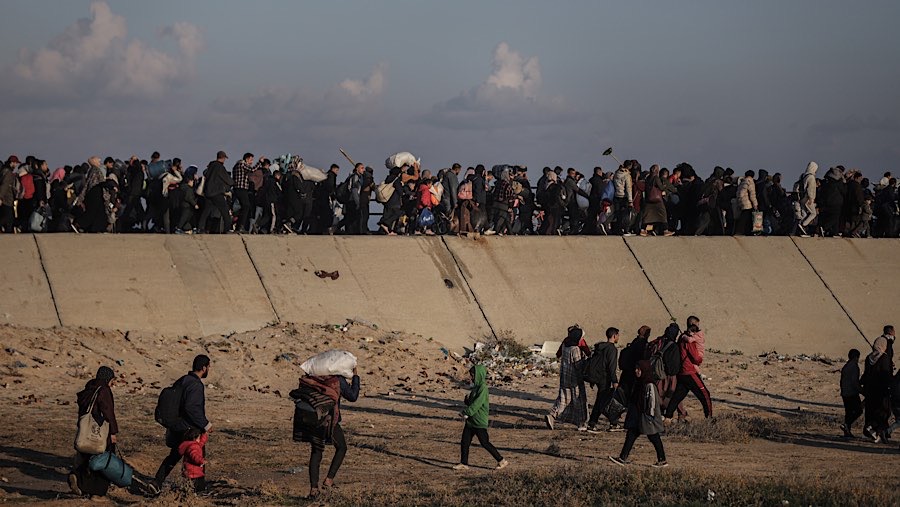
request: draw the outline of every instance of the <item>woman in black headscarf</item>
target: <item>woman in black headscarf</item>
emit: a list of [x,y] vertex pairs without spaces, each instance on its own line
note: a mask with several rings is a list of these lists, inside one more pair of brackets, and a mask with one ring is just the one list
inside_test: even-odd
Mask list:
[[[110,367],[102,366],[98,369],[95,378],[88,381],[83,390],[77,394],[78,418],[90,411],[91,415],[98,424],[108,423],[109,429],[106,450],[110,452],[114,451],[117,440],[118,427],[115,415],[113,394],[110,387],[115,377],[114,371]],[[68,477],[68,484],[74,494],[92,497],[101,497],[107,494],[110,483],[102,474],[90,471],[88,463],[92,455],[77,452],[75,458],[75,467]]]

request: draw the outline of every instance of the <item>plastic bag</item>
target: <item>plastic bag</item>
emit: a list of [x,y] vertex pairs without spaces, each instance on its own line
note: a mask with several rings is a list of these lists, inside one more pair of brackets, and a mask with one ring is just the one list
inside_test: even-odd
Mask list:
[[420,159],[418,159],[412,154],[408,152],[399,152],[387,158],[385,164],[388,169],[398,168],[404,165],[412,166],[416,164],[420,164]]
[[420,227],[429,227],[433,225],[435,221],[433,213],[427,208],[423,208],[420,213],[417,220],[417,225]]
[[310,166],[304,164],[300,169],[299,172],[301,176],[304,180],[315,182],[317,183],[325,180],[327,177],[326,173],[320,169]]
[[356,367],[357,363],[357,358],[350,352],[339,350],[331,350],[316,355],[310,358],[300,365],[301,369],[308,375],[321,376],[338,375],[347,378],[353,378],[353,371]]
[[[577,185],[579,189],[587,194],[590,194],[592,186],[586,178],[582,178]],[[580,209],[584,209],[588,208],[589,204],[589,199],[585,197],[580,194],[576,194],[576,200],[578,205]]]

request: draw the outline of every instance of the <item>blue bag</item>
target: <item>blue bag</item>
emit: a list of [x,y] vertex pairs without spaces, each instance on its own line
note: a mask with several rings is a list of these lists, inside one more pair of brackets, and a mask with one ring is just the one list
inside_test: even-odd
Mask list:
[[424,208],[420,213],[417,220],[417,225],[420,227],[429,227],[434,224],[435,221],[434,216],[430,209]]
[[104,453],[92,456],[88,463],[89,469],[94,472],[98,472],[115,485],[121,487],[127,487],[131,486],[134,469],[118,456],[112,452],[108,451]]

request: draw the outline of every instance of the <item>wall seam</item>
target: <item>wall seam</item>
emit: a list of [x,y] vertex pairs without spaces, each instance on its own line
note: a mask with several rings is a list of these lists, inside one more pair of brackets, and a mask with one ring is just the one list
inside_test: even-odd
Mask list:
[[59,326],[63,326],[61,319],[58,306],[55,297],[54,289],[47,271],[44,262],[40,245],[35,234],[31,234],[33,240],[38,254],[40,263],[47,282],[51,298]]
[[496,340],[497,334],[486,313],[476,293],[469,282],[469,281],[456,256],[453,252],[443,235],[440,237],[441,241],[453,260],[460,274],[470,293],[471,293],[476,304],[490,330],[492,335]]
[[791,235],[790,239],[799,253],[808,264],[837,304],[857,330],[860,335],[869,345],[871,348],[872,344],[865,335],[855,320],[824,279],[821,274],[815,267],[797,243],[795,238]]
[[274,305],[270,291],[263,279],[257,266],[252,256],[249,251],[244,235],[240,235],[241,240],[248,258],[252,265],[263,288],[276,320],[276,323],[281,323],[282,319]]

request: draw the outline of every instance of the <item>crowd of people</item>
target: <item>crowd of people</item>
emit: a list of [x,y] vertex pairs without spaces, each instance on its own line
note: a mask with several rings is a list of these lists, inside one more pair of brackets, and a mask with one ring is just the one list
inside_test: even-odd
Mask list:
[[[661,335],[651,340],[652,329],[641,325],[634,339],[619,352],[619,329],[608,327],[604,339],[589,347],[583,328],[573,324],[556,354],[560,364],[558,398],[543,419],[550,430],[567,423],[584,432],[625,432],[622,450],[608,459],[621,467],[633,464],[628,458],[639,435],[646,435],[656,451],[655,469],[669,466],[661,437],[676,418],[683,421],[689,417],[683,403],[689,392],[698,398],[706,418],[713,417],[711,396],[699,371],[705,355],[705,336],[698,317],[690,316],[683,332],[676,323],[669,324]],[[360,378],[355,367],[351,377],[304,375],[290,397],[296,404],[292,439],[312,446],[309,460],[310,498],[316,498],[322,489],[332,487],[348,448],[341,424],[340,399],[355,402],[360,394]],[[206,491],[205,448],[212,426],[206,415],[204,379],[209,375],[211,361],[207,355],[195,356],[190,372],[178,379],[171,388],[175,394],[170,409],[161,408],[167,403],[161,393],[155,419],[166,428],[165,443],[170,450],[153,477],[147,479],[145,494],[158,496],[165,481],[178,462],[183,461],[182,472],[198,493]],[[863,434],[877,443],[889,441],[894,430],[900,428],[900,371],[894,373],[893,356],[894,326],[886,325],[864,361],[864,373],[860,375],[860,351],[852,349],[841,372],[840,391],[846,414],[840,428],[849,439],[853,423],[864,414]],[[489,438],[489,391],[486,366],[475,363],[469,371],[472,388],[464,400],[460,461],[452,469],[467,471],[471,443],[474,437],[497,462],[498,471],[509,465]],[[117,376],[111,367],[103,366],[77,395],[79,420],[88,414],[108,431],[103,452],[115,452],[119,434],[111,388]],[[68,479],[71,490],[78,495],[101,497],[106,494],[111,481],[90,466],[92,454],[79,451],[77,435],[75,463]],[[320,468],[325,448],[330,444],[336,449],[325,480],[320,484]],[[586,384],[596,389],[596,398],[589,416]],[[600,417],[608,419],[608,428],[599,428]],[[306,402],[306,413],[298,404]],[[301,414],[313,414],[308,421]]]
[[[177,158],[165,160],[155,151],[147,161],[134,156],[126,162],[117,159],[92,157],[85,163],[51,169],[45,159],[9,156],[0,170],[0,232],[133,232],[184,233],[209,232],[327,234],[494,234],[787,235],[840,237],[899,237],[898,180],[889,172],[872,182],[858,170],[836,165],[818,176],[818,165],[812,161],[797,181],[786,181],[780,173],[745,171],[742,176],[730,168],[715,167],[704,180],[691,165],[683,162],[670,169],[654,164],[646,171],[638,160],[625,160],[612,172],[595,166],[588,176],[573,168],[545,167],[533,186],[527,167],[514,165],[476,166],[463,169],[459,163],[432,173],[415,161],[391,167],[384,181],[376,181],[373,168],[357,162],[346,176],[337,164],[310,177],[300,156],[269,158],[246,153],[227,171],[227,155],[222,151],[202,170]],[[371,231],[370,218],[373,201],[384,206],[375,231]]]

